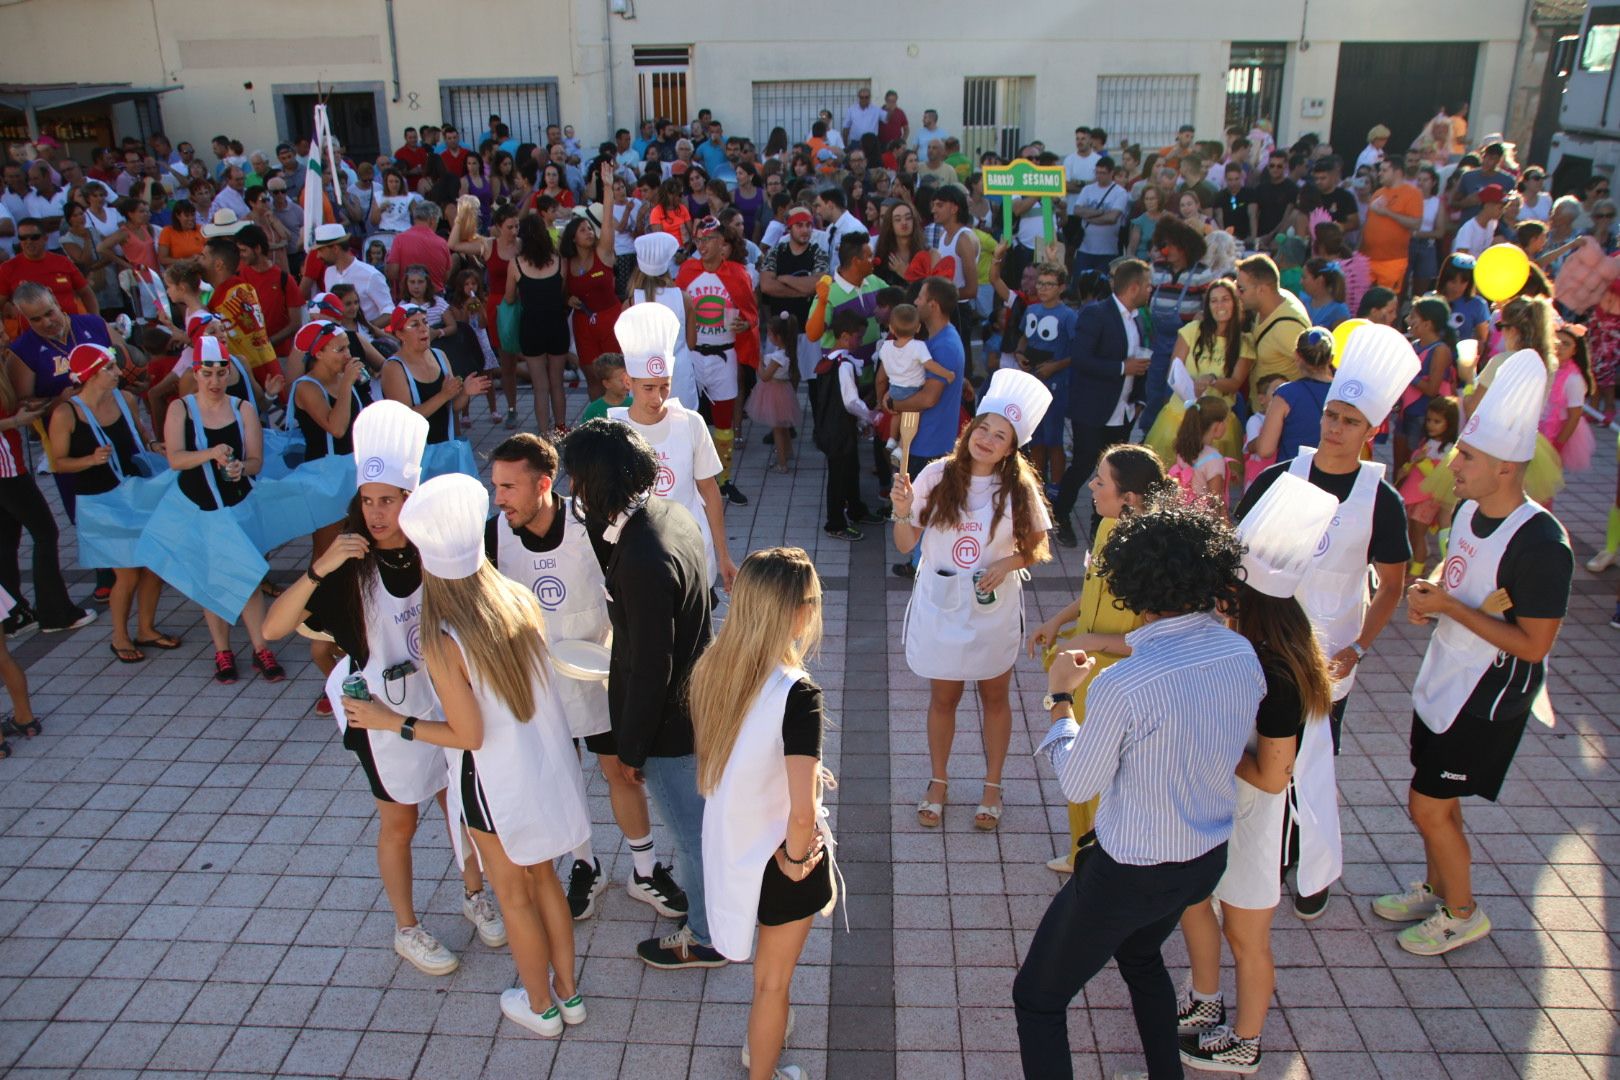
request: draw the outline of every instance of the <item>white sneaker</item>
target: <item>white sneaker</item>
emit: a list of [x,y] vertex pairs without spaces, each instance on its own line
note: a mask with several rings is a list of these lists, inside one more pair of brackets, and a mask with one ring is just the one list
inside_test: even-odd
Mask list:
[[567,1025],[572,1026],[583,1023],[588,1018],[582,993],[577,985],[575,995],[565,1001],[558,995],[553,981],[548,987],[551,999],[559,1011],[562,1019]]
[[444,975],[455,971],[459,966],[459,959],[439,942],[434,936],[418,924],[407,928],[395,928],[394,947],[396,952],[425,974],[434,975]]
[[1440,906],[1440,900],[1425,882],[1412,882],[1406,892],[1381,896],[1372,901],[1371,909],[1374,914],[1386,920],[1396,922],[1418,922],[1428,919]]
[[781,1065],[774,1071],[772,1080],[810,1080],[809,1076],[801,1067],[794,1065]]
[[[785,1044],[793,1034],[795,1023],[795,1015],[791,1004],[788,1011],[788,1016],[783,1038]],[[745,1033],[745,1039],[741,1049],[741,1063],[744,1069],[751,1069],[751,1055]],[[798,1070],[802,1076],[802,1071],[796,1066],[783,1066],[778,1069],[779,1073],[786,1069]]]
[[543,1012],[537,1013],[532,1010],[527,990],[515,986],[502,992],[500,1002],[502,1013],[515,1023],[545,1038],[556,1038],[563,1032],[564,1024],[560,1009],[554,1004]]
[[1050,860],[1045,864],[1048,869],[1061,874],[1073,874],[1073,862],[1070,855],[1059,855]]
[[506,927],[487,886],[474,895],[464,897],[463,914],[475,927],[481,941],[488,947],[498,948],[506,945],[508,940]]
[[1603,572],[1613,565],[1620,556],[1620,551],[1607,549],[1599,552],[1585,564],[1588,571],[1595,574]]

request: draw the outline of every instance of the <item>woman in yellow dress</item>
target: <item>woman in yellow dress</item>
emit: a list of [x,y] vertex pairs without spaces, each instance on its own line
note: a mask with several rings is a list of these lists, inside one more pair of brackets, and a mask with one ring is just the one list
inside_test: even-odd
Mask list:
[[[1203,297],[1201,316],[1180,329],[1172,357],[1182,363],[1193,382],[1194,399],[1206,395],[1219,395],[1231,410],[1235,410],[1238,392],[1247,387],[1254,354],[1243,332],[1244,309],[1234,281],[1222,278],[1210,283]],[[1164,461],[1174,461],[1174,439],[1186,406],[1180,395],[1172,392],[1144,441]],[[1216,447],[1230,460],[1241,460],[1242,425],[1233,423]]]
[[[1097,661],[1089,678],[1131,652],[1123,636],[1143,624],[1140,616],[1117,605],[1105,579],[1094,570],[1096,560],[1118,519],[1141,508],[1154,495],[1169,488],[1162,460],[1144,445],[1118,444],[1105,451],[1089,484],[1094,507],[1101,520],[1092,544],[1080,596],[1032,633],[1027,650],[1033,658],[1039,648],[1044,667],[1049,667],[1062,639],[1064,649],[1081,649]],[[1067,851],[1046,864],[1059,873],[1071,872],[1077,844],[1093,830],[1097,798],[1086,803],[1069,805],[1070,843]],[[1085,722],[1084,682],[1075,690],[1075,721]]]

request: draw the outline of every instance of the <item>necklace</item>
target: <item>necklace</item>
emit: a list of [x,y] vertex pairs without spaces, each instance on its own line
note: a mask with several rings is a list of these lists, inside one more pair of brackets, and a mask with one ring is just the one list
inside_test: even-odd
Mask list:
[[414,553],[408,548],[391,550],[378,548],[373,551],[379,564],[385,568],[394,571],[402,571],[410,568],[416,561]]

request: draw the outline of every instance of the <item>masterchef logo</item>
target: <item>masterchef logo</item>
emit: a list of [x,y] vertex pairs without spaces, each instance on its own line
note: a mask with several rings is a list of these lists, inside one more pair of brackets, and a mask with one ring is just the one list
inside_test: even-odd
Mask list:
[[963,536],[955,542],[952,552],[954,562],[963,569],[970,569],[976,565],[981,551],[980,542],[974,536]]

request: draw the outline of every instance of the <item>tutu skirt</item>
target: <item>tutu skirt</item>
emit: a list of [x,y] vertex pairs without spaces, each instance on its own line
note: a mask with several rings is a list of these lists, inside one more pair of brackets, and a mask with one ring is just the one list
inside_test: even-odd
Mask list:
[[1565,485],[1562,460],[1557,450],[1544,435],[1537,435],[1535,453],[1527,467],[1525,477],[1525,491],[1528,496],[1544,506],[1551,502]]
[[478,479],[479,473],[475,456],[469,440],[458,438],[453,438],[439,443],[432,443],[426,446],[421,465],[421,479],[425,481],[437,476],[459,473]]
[[1567,471],[1580,472],[1588,470],[1591,466],[1596,443],[1595,437],[1586,418],[1582,417],[1571,436],[1559,452],[1563,469]]
[[768,427],[796,427],[802,422],[803,416],[797,394],[789,381],[771,380],[757,384],[747,400],[746,412],[753,421]]
[[1435,463],[1434,468],[1426,472],[1415,465],[1401,481],[1398,489],[1404,501],[1409,519],[1423,524],[1432,525],[1438,520],[1443,504],[1425,489],[1424,483],[1436,473],[1443,472],[1448,483],[1451,475],[1442,463]]
[[286,477],[302,462],[305,451],[305,445],[302,433],[274,427],[265,427],[262,433],[264,458],[258,480],[272,480]]
[[248,526],[253,524],[256,487],[242,503],[214,511],[201,510],[176,484],[171,484],[157,504],[135,546],[133,565],[145,566],[194,602],[229,622],[234,622],[268,570],[269,566],[249,535]]

